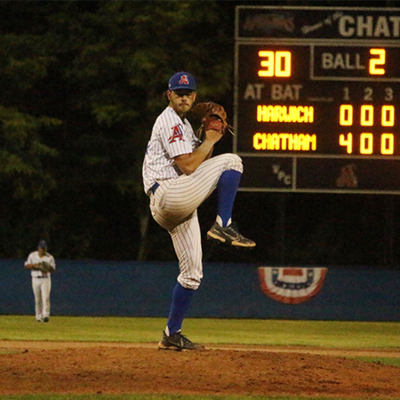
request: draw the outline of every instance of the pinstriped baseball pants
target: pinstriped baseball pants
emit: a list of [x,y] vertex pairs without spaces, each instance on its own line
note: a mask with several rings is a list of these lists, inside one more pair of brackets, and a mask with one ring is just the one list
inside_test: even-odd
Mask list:
[[180,271],[178,281],[183,287],[194,290],[198,288],[203,276],[201,234],[197,213],[197,209],[211,194],[216,188],[220,177],[226,170],[234,170],[243,173],[243,165],[240,157],[232,153],[228,153],[213,157],[205,161],[190,175],[182,175],[178,178],[158,182],[159,186],[155,193],[151,195],[150,207],[153,218],[159,225],[167,230],[171,236],[175,252],[178,258]]
[[35,302],[35,312],[36,320],[42,320],[42,318],[50,316],[50,303],[51,281],[51,277],[43,278],[32,277],[32,286],[34,294]]

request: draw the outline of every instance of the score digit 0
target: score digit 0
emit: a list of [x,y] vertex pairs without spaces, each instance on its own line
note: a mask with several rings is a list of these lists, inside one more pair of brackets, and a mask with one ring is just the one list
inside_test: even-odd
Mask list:
[[[362,105],[360,108],[360,126],[374,126],[374,105]],[[381,126],[390,127],[394,126],[395,114],[395,109],[393,105],[383,105],[381,108]],[[348,104],[342,104],[340,107],[340,111],[339,116],[340,120],[339,122],[341,126],[353,126],[353,106]]]
[[[381,135],[380,146],[380,153],[383,155],[394,155],[394,135],[391,133],[384,133]],[[373,141],[374,137],[372,133],[364,133],[366,132],[360,134],[360,154],[367,155],[371,155],[373,152]],[[348,135],[342,134],[339,135],[339,142],[340,146],[345,147],[347,154],[352,154],[353,150],[353,134],[351,133],[346,134]]]
[[[360,108],[360,126],[374,126],[374,105],[362,105]],[[391,105],[383,105],[381,108],[381,126],[386,127],[393,127],[395,120],[395,108]],[[392,155],[394,152],[394,135],[391,133],[381,133],[380,152],[383,155]],[[368,155],[373,153],[373,141],[374,137],[372,133],[368,132],[364,132],[360,134],[360,154],[364,154]],[[341,126],[353,126],[353,105],[340,105],[339,122]],[[339,136],[339,145],[345,147],[348,154],[352,154],[353,150],[353,133],[348,133],[347,135],[341,134]]]
[[263,69],[258,70],[258,75],[261,77],[291,77],[291,52],[287,51],[265,51],[263,50],[258,52],[258,54],[261,59],[260,64]]

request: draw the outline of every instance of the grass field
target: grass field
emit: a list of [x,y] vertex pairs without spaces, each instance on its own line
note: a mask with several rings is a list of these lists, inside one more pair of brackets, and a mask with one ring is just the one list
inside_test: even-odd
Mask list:
[[[185,320],[183,330],[190,338],[199,342],[211,344],[232,344],[286,346],[314,346],[340,348],[400,348],[400,323],[392,322],[359,322],[313,321],[266,320],[224,319],[189,319]],[[167,321],[161,318],[88,317],[51,317],[50,323],[37,323],[33,316],[0,316],[0,340],[88,341],[151,343],[158,341]]]
[[[193,340],[211,345],[226,344],[281,346],[309,346],[315,348],[360,349],[400,349],[400,323],[372,322],[301,321],[276,320],[186,319],[184,325],[184,332]],[[15,341],[85,341],[90,342],[153,343],[157,342],[166,323],[166,319],[156,318],[83,317],[52,317],[48,324],[36,322],[34,316],[0,316],[0,340]],[[102,394],[100,399],[109,400],[175,400],[180,399],[199,400],[228,399],[224,396],[206,396],[106,395]],[[0,396],[0,399],[27,400],[60,399],[98,399],[99,395],[55,395],[49,396],[25,395],[23,396]],[[386,363],[400,367],[400,358],[381,358],[367,357],[362,361]],[[285,400],[285,397],[230,397],[235,400]],[[290,400],[302,400],[301,396],[295,399],[291,396]]]

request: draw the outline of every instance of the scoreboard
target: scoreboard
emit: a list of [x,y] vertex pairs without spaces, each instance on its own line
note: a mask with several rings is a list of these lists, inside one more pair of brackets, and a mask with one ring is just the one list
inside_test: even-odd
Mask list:
[[242,157],[245,169],[241,184],[241,191],[353,193],[375,193],[400,194],[400,9],[382,8],[240,6],[236,8],[235,53],[234,151]]

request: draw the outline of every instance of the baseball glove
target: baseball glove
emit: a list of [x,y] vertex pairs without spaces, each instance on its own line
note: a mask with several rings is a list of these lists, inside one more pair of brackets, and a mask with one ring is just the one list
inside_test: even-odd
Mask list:
[[197,136],[200,138],[204,138],[204,133],[209,130],[214,130],[218,131],[222,134],[228,131],[233,135],[234,133],[233,128],[228,124],[226,111],[222,106],[216,103],[212,102],[203,102],[195,105],[192,110],[194,117],[201,121],[201,125],[197,132]]
[[39,269],[43,272],[49,272],[53,270],[53,269],[50,264],[44,261],[40,263],[39,264]]

